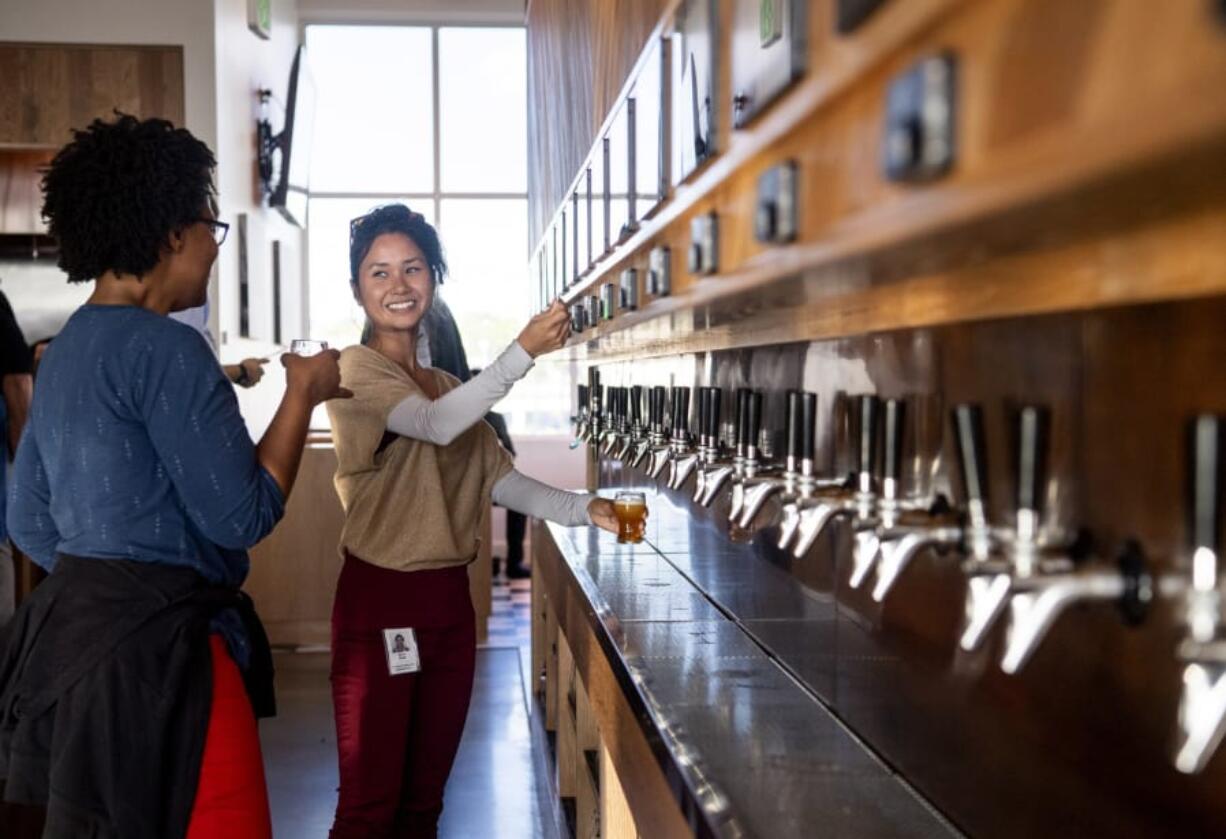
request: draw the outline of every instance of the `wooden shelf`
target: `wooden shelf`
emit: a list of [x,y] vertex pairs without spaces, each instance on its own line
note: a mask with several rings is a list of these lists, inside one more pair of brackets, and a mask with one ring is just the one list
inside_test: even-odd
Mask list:
[[[1226,283],[1208,244],[1221,233],[1223,160],[1226,141],[1226,33],[1203,3],[1114,4],[1095,12],[1076,4],[991,0],[974,3],[933,2],[889,5],[863,34],[839,40],[821,26],[813,33],[811,74],[749,128],[728,135],[726,149],[563,298],[570,303],[594,293],[632,267],[645,276],[649,249],[666,244],[673,253],[673,297],[645,301],[639,311],[622,313],[573,339],[571,358],[676,352],[716,345],[707,332],[720,323],[718,346],[733,346],[787,329],[778,340],[809,339],[894,328],[1223,293]],[[885,182],[877,162],[888,83],[920,57],[946,50],[959,60],[958,160],[946,178],[925,186]],[[798,242],[786,247],[762,246],[753,236],[757,177],[785,159],[798,162],[801,182]],[[684,270],[691,218],[714,210],[719,215],[720,274],[700,279]],[[1159,257],[1158,271],[1134,272],[1102,250],[1118,246]],[[1149,240],[1130,247],[1127,237]]]

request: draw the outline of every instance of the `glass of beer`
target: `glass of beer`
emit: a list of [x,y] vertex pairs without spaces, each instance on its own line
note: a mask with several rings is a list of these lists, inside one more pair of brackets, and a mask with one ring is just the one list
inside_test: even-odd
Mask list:
[[295,355],[304,356],[314,356],[328,349],[328,345],[326,341],[313,340],[309,339],[293,339],[291,343],[290,352]]
[[645,529],[647,509],[644,493],[636,491],[618,491],[614,500],[614,511],[619,524],[618,542],[633,544],[642,542],[645,534]]

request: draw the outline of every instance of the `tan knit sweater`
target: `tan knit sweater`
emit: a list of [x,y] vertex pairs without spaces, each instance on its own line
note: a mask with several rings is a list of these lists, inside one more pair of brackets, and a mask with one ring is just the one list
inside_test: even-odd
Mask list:
[[[358,344],[342,351],[340,361],[342,384],[354,392],[354,399],[327,402],[338,466],[334,482],[346,515],[339,548],[373,564],[397,570],[431,569],[467,564],[477,555],[480,519],[489,506],[493,484],[512,469],[512,460],[488,424],[481,420],[445,447],[388,433],[387,418],[393,407],[411,394],[425,395],[405,370],[376,351]],[[436,368],[433,372],[440,395],[459,385],[455,378]]]

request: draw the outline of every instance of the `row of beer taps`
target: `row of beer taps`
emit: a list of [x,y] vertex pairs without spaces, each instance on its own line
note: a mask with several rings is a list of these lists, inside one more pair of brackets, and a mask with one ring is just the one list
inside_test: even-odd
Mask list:
[[[815,467],[816,393],[788,391],[784,459],[766,459],[760,449],[763,393],[745,387],[735,390],[730,447],[721,441],[722,388],[698,387],[697,436],[690,429],[690,387],[601,387],[598,368],[591,367],[588,384],[580,385],[576,440],[590,443],[603,455],[644,471],[675,491],[691,491],[694,502],[709,508],[725,489],[729,492],[729,524],[745,530],[778,526],[777,546],[802,559],[834,521],[846,522],[852,534],[851,588],[868,587],[873,601],[884,603],[907,568],[920,559],[954,564],[967,578],[965,621],[958,643],[964,651],[978,650],[1000,619],[1007,621],[1001,669],[1015,675],[1027,664],[1061,615],[1075,603],[1116,605],[1126,623],[1139,623],[1155,599],[1166,598],[1181,602],[1186,633],[1176,652],[1184,666],[1175,767],[1186,774],[1202,770],[1226,733],[1226,637],[1220,559],[1223,418],[1206,413],[1190,423],[1188,454],[1191,516],[1187,553],[1171,563],[1190,572],[1151,573],[1140,545],[1129,540],[1108,560],[1085,534],[1066,532],[1043,519],[1049,415],[1042,405],[1025,405],[1017,412],[1014,454],[1017,506],[1012,524],[990,521],[983,417],[979,404],[955,405],[951,418],[964,497],[957,505],[939,493],[907,494],[902,485],[902,455],[907,407],[905,399],[860,395],[856,423],[858,456],[855,471],[847,475],[818,475]],[[771,497],[780,503],[763,514]]]

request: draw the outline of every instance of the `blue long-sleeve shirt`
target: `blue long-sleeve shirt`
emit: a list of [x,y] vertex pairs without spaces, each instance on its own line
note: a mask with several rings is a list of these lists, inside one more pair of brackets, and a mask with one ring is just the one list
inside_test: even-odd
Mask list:
[[237,587],[245,579],[250,565],[246,550],[270,532],[284,512],[284,496],[270,474],[260,466],[231,387],[201,335],[188,327],[138,307],[86,305],[76,311],[45,353],[39,370],[29,421],[15,460],[7,517],[12,540],[39,565],[52,570],[57,553],[102,559],[118,558],[191,567],[213,582]]

